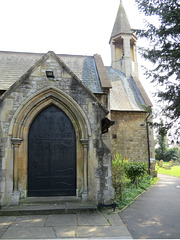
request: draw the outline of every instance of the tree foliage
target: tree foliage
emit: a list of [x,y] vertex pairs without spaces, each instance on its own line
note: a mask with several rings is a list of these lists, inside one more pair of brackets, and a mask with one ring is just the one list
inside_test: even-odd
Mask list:
[[150,60],[153,65],[152,69],[146,69],[146,75],[150,78],[152,82],[156,83],[158,90],[156,94],[162,104],[162,114],[170,119],[166,125],[166,129],[170,129],[173,125],[177,125],[176,126],[177,133],[180,133],[179,127],[180,109],[180,0],[135,0],[137,4],[140,11],[144,13],[147,17],[154,16],[158,17],[158,24],[150,22],[151,18],[147,19],[145,23],[145,30],[135,30],[136,34],[140,37],[145,37],[149,42],[148,48],[141,48],[140,51],[144,58]]
[[180,162],[180,148],[178,147],[174,147],[169,149],[168,150],[166,154],[166,161],[171,161],[172,160]]
[[162,119],[158,129],[158,133],[157,138],[159,147],[157,148],[155,152],[156,152],[156,159],[159,160],[164,160],[164,161],[166,160],[167,148],[167,131],[164,126]]
[[167,144],[167,132],[166,127],[165,129],[162,119],[161,122],[159,125],[157,138],[159,147],[155,149],[156,156],[155,154],[156,161],[157,160],[162,160],[167,162],[171,160],[178,161],[180,161],[180,148],[176,147],[168,149]]
[[168,162],[172,160],[180,162],[180,149],[179,147],[175,147],[168,149],[168,147],[162,155],[162,152],[160,147],[156,148],[155,151],[156,155],[155,156],[156,160],[162,160],[166,162]]

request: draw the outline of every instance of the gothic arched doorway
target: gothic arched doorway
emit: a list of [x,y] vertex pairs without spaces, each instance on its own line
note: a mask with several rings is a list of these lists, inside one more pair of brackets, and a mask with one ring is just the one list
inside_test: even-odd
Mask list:
[[54,105],[51,105],[39,113],[32,123],[29,131],[28,142],[28,196],[71,196],[76,195],[76,137],[75,133],[74,128],[70,120],[65,113],[58,108]]

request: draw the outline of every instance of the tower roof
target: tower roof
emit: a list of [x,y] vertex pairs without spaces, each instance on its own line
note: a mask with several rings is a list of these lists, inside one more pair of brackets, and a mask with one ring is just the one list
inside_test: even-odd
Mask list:
[[132,31],[126,14],[122,1],[120,1],[120,3],[116,18],[112,32],[110,40],[111,42],[111,39],[121,34],[132,34]]

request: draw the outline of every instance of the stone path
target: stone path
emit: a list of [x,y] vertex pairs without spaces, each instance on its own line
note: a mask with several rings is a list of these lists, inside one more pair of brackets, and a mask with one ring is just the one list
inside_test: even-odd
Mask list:
[[125,226],[117,213],[109,213],[111,214],[97,212],[99,213],[85,213],[69,214],[47,215],[40,215],[18,216],[0,216],[0,238],[3,239],[58,239],[56,238],[63,239],[78,238],[85,239],[89,238],[94,239],[132,239],[131,235]]

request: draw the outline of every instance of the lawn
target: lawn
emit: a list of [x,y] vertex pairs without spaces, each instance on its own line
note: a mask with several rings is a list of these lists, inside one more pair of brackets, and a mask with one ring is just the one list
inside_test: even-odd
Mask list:
[[156,169],[158,173],[172,176],[179,177],[180,177],[180,166],[175,166],[171,167],[171,170],[165,170],[164,168],[157,166],[156,165]]

